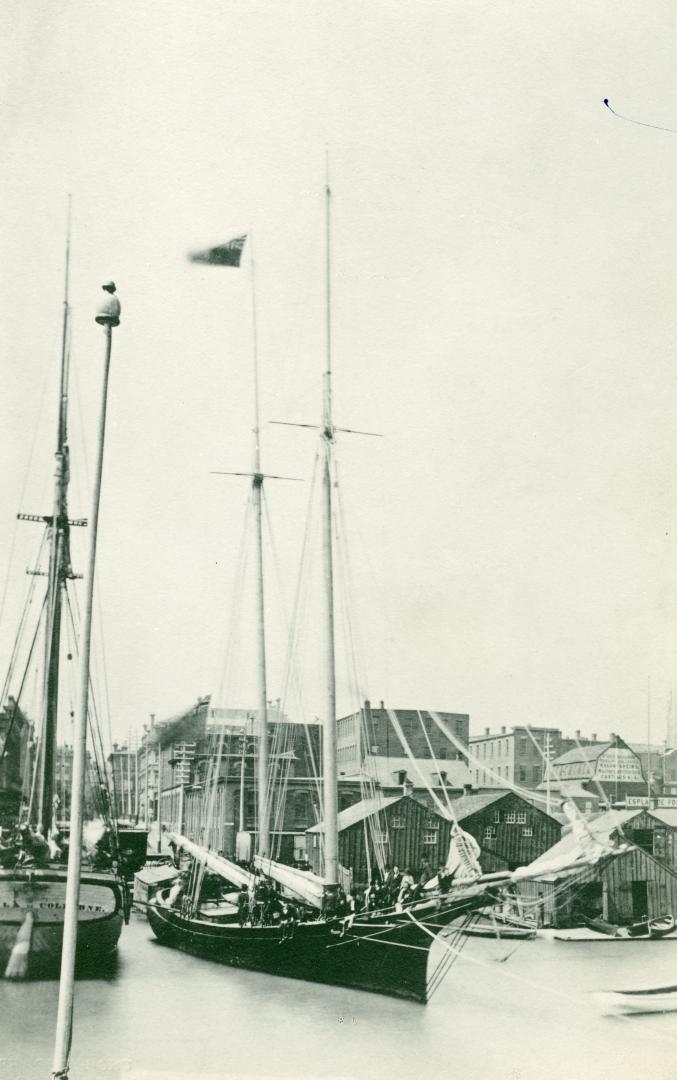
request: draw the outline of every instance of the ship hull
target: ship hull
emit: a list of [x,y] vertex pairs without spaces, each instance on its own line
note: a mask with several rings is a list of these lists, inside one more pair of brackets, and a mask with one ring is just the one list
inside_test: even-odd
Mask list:
[[[17,943],[17,939],[30,913],[32,917],[30,933],[24,931],[26,960],[21,977],[38,978],[58,975],[60,967],[66,892],[66,867],[0,870],[0,976],[12,977],[10,959]],[[84,871],[81,876],[76,962],[79,969],[95,968],[114,954],[124,921],[124,899],[121,885],[112,874]]]
[[353,921],[341,919],[299,923],[292,926],[264,926],[214,925],[203,919],[187,917],[177,910],[165,907],[159,897],[148,906],[148,920],[155,935],[161,943],[219,963],[278,976],[347,987],[425,1003],[428,995],[428,956],[437,932],[467,912],[486,902],[486,892],[478,890],[457,900],[423,904],[412,910],[413,919],[404,913],[357,915]]

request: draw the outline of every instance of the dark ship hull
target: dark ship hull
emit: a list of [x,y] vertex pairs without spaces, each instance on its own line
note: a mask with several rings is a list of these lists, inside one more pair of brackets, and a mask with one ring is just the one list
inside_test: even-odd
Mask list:
[[[66,888],[66,866],[0,870],[0,976],[28,978],[51,977],[59,974],[61,959]],[[112,873],[84,870],[81,876],[76,963],[81,968],[95,967],[114,954],[125,918],[125,899],[120,881]],[[13,971],[10,959],[17,949],[24,954],[20,975]]]
[[464,914],[488,902],[485,888],[467,889],[461,896],[414,904],[405,912],[363,913],[351,919],[320,920],[284,926],[242,926],[187,916],[162,904],[162,895],[148,906],[148,919],[155,936],[162,943],[216,962],[278,976],[353,988],[424,1003],[428,995],[428,956],[437,932]]

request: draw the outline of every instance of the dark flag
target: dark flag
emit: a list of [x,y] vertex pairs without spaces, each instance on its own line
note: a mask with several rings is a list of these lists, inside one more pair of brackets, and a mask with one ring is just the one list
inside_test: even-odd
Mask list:
[[207,250],[190,253],[188,257],[193,262],[218,266],[230,266],[239,267],[243,248],[246,240],[246,234],[232,239]]

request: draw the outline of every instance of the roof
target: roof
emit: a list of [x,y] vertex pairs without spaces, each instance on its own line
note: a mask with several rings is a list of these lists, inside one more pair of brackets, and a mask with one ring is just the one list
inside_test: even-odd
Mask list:
[[578,746],[566,752],[553,760],[553,766],[583,761],[591,762],[596,760],[606,751],[615,744],[608,742],[603,744],[597,744],[585,746]]
[[[396,796],[380,797],[363,800],[338,813],[338,831],[340,832],[362,820],[374,815],[405,798],[411,797],[397,794]],[[321,822],[309,828],[306,832],[315,833],[324,831],[324,824]],[[417,801],[411,799],[412,803]]]
[[601,797],[598,791],[591,791],[583,787],[580,779],[555,779],[551,780],[549,785],[544,780],[536,789],[538,793],[547,793],[548,785],[553,798],[567,799],[596,800],[600,801]]
[[343,779],[368,778],[386,788],[400,785],[397,774],[402,771],[406,772],[408,780],[416,787],[440,787],[439,772],[447,772],[447,786],[462,788],[471,782],[471,774],[465,761],[451,760],[416,759],[416,766],[406,757],[394,757],[382,755],[368,755],[363,764],[360,774],[348,776],[339,775]]
[[650,809],[644,808],[651,816],[659,820],[664,824],[672,828],[677,828],[677,809],[671,808],[654,808]]
[[452,805],[455,818],[460,821],[480,811],[490,805],[512,793],[509,789],[502,791],[482,794],[466,795],[452,801]]

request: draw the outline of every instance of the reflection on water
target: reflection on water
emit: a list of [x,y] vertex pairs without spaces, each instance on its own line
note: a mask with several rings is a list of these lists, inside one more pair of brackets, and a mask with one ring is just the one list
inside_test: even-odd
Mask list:
[[[394,1079],[448,1078],[460,1074],[467,1080],[605,1080],[611,1076],[675,1080],[677,1073],[677,1014],[621,1019],[600,1017],[590,996],[592,990],[677,983],[677,941],[569,943],[540,939],[528,942],[471,939],[429,1005],[422,1006],[343,989],[286,980],[214,965],[156,944],[143,918],[135,916],[122,935],[118,961],[103,978],[78,980],[71,1080],[234,1080],[241,1077]],[[0,1075],[7,1080],[46,1080],[51,1066],[57,982],[22,984],[0,983]],[[430,963],[443,958],[442,948],[436,945]]]

